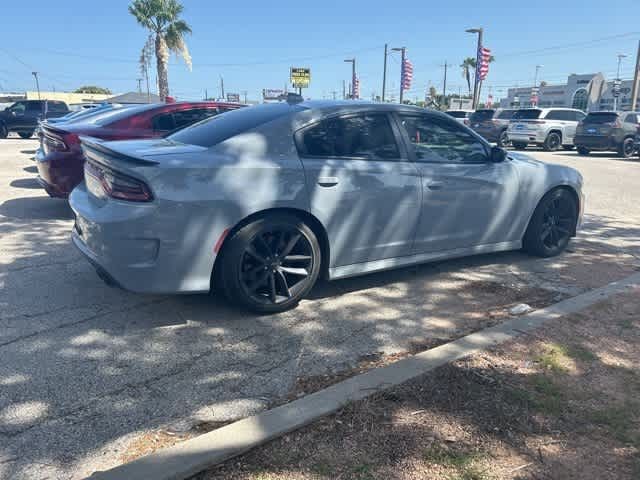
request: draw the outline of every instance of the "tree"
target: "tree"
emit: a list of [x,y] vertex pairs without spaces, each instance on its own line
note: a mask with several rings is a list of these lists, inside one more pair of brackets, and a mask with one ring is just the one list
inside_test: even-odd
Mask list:
[[129,11],[136,19],[138,23],[150,32],[148,42],[152,39],[154,43],[157,69],[159,95],[163,102],[169,94],[168,77],[168,63],[170,52],[181,56],[191,71],[192,63],[188,48],[184,40],[185,35],[192,32],[190,26],[179,17],[183,11],[183,6],[176,0],[134,0],[129,6]]
[[75,90],[73,93],[77,93],[98,94],[104,94],[109,95],[113,93],[107,88],[91,85],[87,85],[89,86],[82,86]]
[[[472,71],[475,76],[475,72],[477,63],[477,59],[472,57],[467,57],[460,66],[462,70],[462,76],[467,80],[469,94],[471,94],[471,79]],[[496,59],[492,54],[489,58],[489,63],[491,63]]]

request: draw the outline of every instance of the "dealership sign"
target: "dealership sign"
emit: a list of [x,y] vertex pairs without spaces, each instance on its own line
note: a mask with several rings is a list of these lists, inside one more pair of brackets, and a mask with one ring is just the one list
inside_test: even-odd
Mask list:
[[308,88],[310,84],[311,76],[310,72],[310,68],[291,67],[290,72],[290,79],[292,84],[294,88]]
[[226,97],[228,102],[234,102],[239,103],[240,101],[240,95],[237,93],[227,93]]

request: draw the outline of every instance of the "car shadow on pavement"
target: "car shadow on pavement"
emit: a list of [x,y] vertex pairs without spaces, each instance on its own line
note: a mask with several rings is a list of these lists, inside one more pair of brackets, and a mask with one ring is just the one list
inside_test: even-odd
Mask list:
[[28,155],[32,155],[36,153],[36,150],[34,149],[31,149],[27,150],[21,150],[20,153]]
[[[8,478],[52,478],[88,475],[108,451],[108,463],[123,458],[139,434],[160,429],[178,420],[211,421],[234,420],[262,410],[285,399],[300,378],[349,370],[369,354],[403,352],[416,343],[448,340],[503,320],[510,304],[542,299],[542,305],[555,301],[556,287],[578,281],[582,291],[628,275],[621,259],[621,247],[608,242],[613,239],[625,242],[625,249],[640,253],[640,226],[601,217],[590,217],[568,253],[552,259],[537,259],[515,251],[423,265],[322,284],[297,309],[265,317],[235,308],[216,296],[200,295],[170,296],[137,295],[107,287],[69,243],[70,222],[37,222],[26,226],[22,219],[49,220],[72,218],[67,202],[45,197],[10,199],[0,206],[0,214],[16,221],[0,221],[0,234],[16,235],[10,262],[1,264],[0,277],[0,452],[0,467],[0,476]],[[539,296],[548,289],[549,299]]]
[[[0,215],[10,218],[19,219],[42,220],[68,220],[73,219],[73,214],[67,200],[63,199],[57,199],[41,196],[36,197],[26,197],[7,200],[0,205]],[[32,188],[30,187],[20,187],[23,188]]]
[[566,158],[579,159],[587,161],[592,160],[608,160],[620,162],[640,163],[640,158],[636,155],[629,158],[625,158],[620,156],[615,152],[591,152],[587,155],[581,155],[574,151],[565,151],[561,152],[553,152],[554,156],[556,155],[561,156]]
[[28,166],[23,168],[23,171],[30,173],[38,173],[37,167],[35,166]]
[[30,189],[43,189],[35,178],[25,178],[23,179],[19,179],[13,180],[10,184],[10,186],[15,188]]

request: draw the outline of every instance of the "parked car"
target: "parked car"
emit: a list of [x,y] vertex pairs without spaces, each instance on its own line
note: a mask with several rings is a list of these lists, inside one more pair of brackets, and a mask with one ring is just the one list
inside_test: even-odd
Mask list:
[[233,301],[259,312],[278,312],[294,306],[310,291],[319,276],[335,279],[419,263],[481,253],[523,248],[532,254],[547,257],[561,253],[575,233],[583,210],[581,174],[568,167],[543,163],[490,145],[471,130],[442,113],[404,105],[358,102],[306,102],[267,104],[234,111],[180,130],[164,139],[110,142],[82,138],[82,147],[86,155],[85,182],[73,190],[69,200],[76,217],[72,240],[107,282],[136,292],[179,292],[220,291]]
[[185,102],[166,104],[149,104],[109,109],[99,112],[89,111],[84,118],[66,123],[46,123],[41,124],[42,150],[37,151],[35,157],[38,169],[38,181],[51,197],[66,198],[74,187],[84,179],[83,168],[85,160],[81,150],[79,137],[83,135],[108,140],[151,138],[166,136],[175,130],[226,111],[239,108],[240,104],[213,102]]
[[528,144],[534,144],[540,146],[547,151],[555,151],[562,148],[570,151],[573,147],[573,141],[578,123],[586,117],[585,113],[577,109],[563,108],[528,108],[517,110],[514,114],[509,124],[507,134],[514,148],[521,150],[526,148]]
[[617,151],[620,156],[627,158],[631,157],[635,151],[634,140],[639,128],[639,112],[591,112],[578,124],[574,143],[579,154],[588,155],[591,150],[612,151]]
[[31,137],[38,126],[38,122],[46,119],[60,117],[69,113],[69,108],[63,101],[43,100],[24,100],[15,103],[0,113],[0,138],[6,138],[9,132],[16,132],[22,138],[26,139]]
[[499,108],[495,109],[480,109],[472,113],[469,119],[469,126],[480,135],[488,141],[497,143],[498,146],[503,147],[509,143],[507,132],[509,122],[516,110],[514,109],[504,109]]
[[474,111],[472,110],[448,110],[444,113],[454,118],[459,122],[465,125],[469,125],[469,118]]

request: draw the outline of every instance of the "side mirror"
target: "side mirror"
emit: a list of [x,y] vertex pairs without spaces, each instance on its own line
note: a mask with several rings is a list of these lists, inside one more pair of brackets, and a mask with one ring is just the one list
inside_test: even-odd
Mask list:
[[490,161],[494,163],[499,163],[505,161],[507,156],[507,151],[502,148],[495,146],[491,148]]

